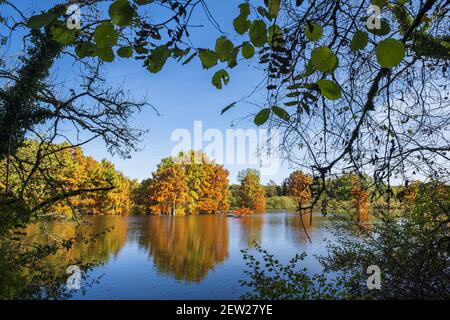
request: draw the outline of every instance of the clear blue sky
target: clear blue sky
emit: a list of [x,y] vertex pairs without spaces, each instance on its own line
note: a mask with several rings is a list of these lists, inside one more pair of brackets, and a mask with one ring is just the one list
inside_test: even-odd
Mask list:
[[[150,103],[156,107],[161,114],[159,118],[152,109],[143,110],[133,121],[134,126],[149,130],[141,146],[141,151],[132,154],[132,159],[122,159],[108,154],[101,140],[95,141],[84,147],[86,154],[98,159],[106,158],[115,164],[117,169],[130,177],[141,180],[148,177],[162,158],[169,155],[176,142],[171,141],[172,131],[178,128],[184,128],[192,131],[194,120],[202,120],[204,129],[217,128],[225,134],[225,129],[230,128],[232,121],[249,113],[257,111],[256,107],[245,104],[238,105],[221,117],[220,110],[229,103],[251,92],[262,79],[262,74],[245,61],[230,71],[231,82],[220,91],[211,85],[211,78],[216,68],[207,71],[203,70],[198,59],[185,66],[170,60],[159,74],[152,74],[142,67],[140,61],[117,59],[113,64],[106,64],[106,77],[111,85],[123,83],[125,87],[137,99],[147,95]],[[243,1],[237,0],[227,0],[225,1],[208,1],[211,12],[225,32],[231,31],[233,18],[239,14],[238,5]],[[200,9],[198,14],[192,19],[193,24],[204,24],[204,28],[196,28],[191,34],[191,38],[196,46],[213,48],[216,39],[219,34],[209,23]],[[47,9],[57,1],[16,1],[22,8]],[[262,180],[265,184],[271,179],[280,182],[292,171],[283,163],[277,175],[262,176]],[[59,75],[67,79],[72,71],[70,66],[59,61],[56,65]],[[224,165],[230,172],[230,181],[235,182],[238,171],[249,166],[243,165]],[[256,128],[251,119],[237,124],[242,128]],[[263,92],[254,96],[255,101],[263,102]]]

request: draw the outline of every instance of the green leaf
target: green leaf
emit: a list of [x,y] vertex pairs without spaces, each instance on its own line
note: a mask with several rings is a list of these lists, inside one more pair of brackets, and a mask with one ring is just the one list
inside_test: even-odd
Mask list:
[[229,76],[229,75],[226,70],[222,69],[221,69],[214,74],[212,78],[212,84],[218,89],[222,89],[222,81],[224,85],[228,84],[230,79]]
[[253,46],[248,42],[244,42],[242,45],[242,55],[245,59],[249,59],[253,57],[255,53],[255,50]]
[[230,68],[234,68],[237,64],[237,57],[239,53],[239,48],[237,47],[235,47],[228,61],[228,67]]
[[238,17],[233,20],[233,25],[235,30],[238,34],[242,35],[249,30],[251,23],[245,16],[241,15],[238,16]]
[[283,43],[283,33],[281,28],[277,25],[271,25],[268,29],[268,38],[267,42],[273,47],[277,47],[282,41]]
[[247,17],[249,16],[250,12],[250,7],[249,3],[243,3],[239,5],[240,13],[240,15]]
[[295,83],[287,87],[287,89],[292,90],[298,89],[302,87],[304,85],[301,83]]
[[66,26],[62,25],[55,26],[54,24],[51,29],[52,37],[53,35],[53,40],[61,44],[65,45],[72,44],[76,41],[76,37],[75,30],[69,30]]
[[311,56],[311,60],[312,66],[319,70],[319,71],[326,72],[332,72],[336,67],[338,63],[338,59],[336,55],[327,47],[320,47],[313,50]]
[[144,5],[149,4],[155,1],[153,0],[135,0],[135,2],[139,5]]
[[307,23],[305,29],[305,34],[306,36],[309,40],[314,42],[319,40],[322,36],[323,34],[323,30],[322,26],[316,23]]
[[260,6],[257,8],[257,12],[262,16],[268,19],[272,19],[272,18],[269,13],[269,11],[264,7]]
[[274,18],[278,16],[280,8],[280,0],[269,0],[268,3],[269,14],[271,18]]
[[53,13],[47,12],[49,13],[44,13],[30,17],[27,22],[27,26],[32,29],[39,29],[48,25],[57,19],[57,15]]
[[372,4],[377,6],[381,8],[382,8],[387,4],[388,0],[372,0]]
[[128,58],[132,57],[133,53],[133,51],[132,47],[128,46],[126,47],[122,47],[117,50],[117,53],[120,57],[124,58]]
[[215,51],[220,61],[223,62],[227,61],[230,58],[233,51],[234,47],[233,43],[225,37],[221,36],[216,40]]
[[256,47],[260,47],[264,45],[267,41],[267,28],[265,22],[261,20],[256,20],[251,23],[249,34],[252,44]]
[[353,52],[354,51],[360,50],[365,48],[368,42],[368,35],[366,32],[360,31],[359,30],[354,33],[350,46],[350,48]]
[[195,52],[189,56],[182,64],[183,65],[185,65],[192,61],[192,60],[196,55],[197,57],[197,52]]
[[94,38],[98,47],[101,48],[106,47],[110,47],[114,46],[117,42],[118,38],[118,35],[112,23],[108,21],[104,21],[99,25],[96,28],[94,32]]
[[280,118],[286,121],[289,121],[290,117],[289,113],[284,109],[280,107],[276,106],[274,106],[270,109],[272,109],[272,112]]
[[221,110],[221,115],[222,115],[227,111],[236,105],[237,102],[232,102],[232,103],[228,105]]
[[82,58],[87,57],[92,57],[96,55],[96,48],[95,44],[85,41],[87,42],[82,42],[77,45],[75,49],[75,51],[78,57]]
[[112,48],[108,47],[104,47],[102,48],[98,48],[96,52],[96,55],[103,61],[107,62],[111,62],[113,61],[115,57]]
[[296,106],[300,103],[297,101],[290,101],[283,104],[286,106],[290,106],[288,107],[292,106]]
[[271,111],[269,108],[265,108],[258,112],[254,119],[254,123],[258,126],[259,126],[265,123],[268,119],[270,115]]
[[376,50],[376,54],[377,60],[380,65],[385,68],[391,68],[396,66],[401,63],[405,56],[405,49],[403,43],[398,40],[392,38],[388,38],[378,43]]
[[144,55],[148,54],[149,50],[143,45],[136,45],[133,47],[135,52],[139,54]]
[[371,33],[378,36],[384,36],[390,33],[390,28],[389,24],[386,19],[381,19],[380,22],[380,27],[379,29],[375,28],[373,29],[369,29],[366,25],[367,30]]
[[121,26],[127,26],[131,24],[133,16],[134,16],[135,12],[135,10],[131,5],[128,0],[117,0],[109,6],[109,16],[111,17],[111,21],[114,25]]
[[342,97],[342,93],[340,87],[334,82],[330,80],[323,79],[316,82],[316,83],[319,87],[322,95],[326,97],[326,98],[330,100],[334,100],[338,99]]
[[204,69],[208,69],[216,65],[217,63],[218,58],[216,53],[215,52],[208,49],[199,49],[199,57],[201,61],[202,65]]
[[160,71],[163,67],[167,60],[170,55],[170,51],[166,45],[160,45],[152,50],[148,59],[148,70],[152,73],[156,73]]

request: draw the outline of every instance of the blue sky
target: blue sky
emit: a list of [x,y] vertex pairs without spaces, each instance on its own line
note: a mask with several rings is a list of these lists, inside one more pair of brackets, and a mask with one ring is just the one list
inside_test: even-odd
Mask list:
[[[202,120],[204,129],[216,128],[225,133],[225,129],[230,128],[232,121],[258,110],[247,104],[240,104],[221,116],[220,110],[229,103],[250,93],[262,79],[263,75],[248,62],[243,60],[235,69],[229,70],[231,82],[220,91],[211,85],[211,78],[217,67],[207,71],[203,70],[197,58],[189,64],[184,66],[170,60],[159,74],[152,74],[143,68],[140,61],[117,59],[112,64],[106,64],[105,75],[111,85],[123,83],[126,89],[137,99],[148,95],[150,103],[158,109],[160,117],[150,108],[144,110],[134,118],[132,125],[149,131],[141,145],[141,151],[132,154],[132,159],[124,159],[108,154],[102,141],[94,141],[84,147],[85,153],[97,159],[106,158],[115,164],[116,168],[128,176],[140,180],[149,177],[161,159],[169,155],[176,142],[171,141],[171,135],[174,129],[183,128],[193,131],[194,120]],[[239,14],[238,6],[242,1],[228,0],[226,1],[208,1],[211,12],[225,32],[231,32],[233,19]],[[213,48],[219,32],[211,27],[202,10],[192,20],[193,24],[204,24],[203,28],[195,28],[190,34],[195,46]],[[46,9],[57,1],[34,1],[18,1],[23,8]],[[265,184],[271,179],[280,182],[292,171],[283,163],[277,175],[262,176],[262,180]],[[59,75],[67,79],[72,72],[71,65],[60,61],[55,65]],[[235,183],[238,170],[248,167],[258,168],[258,166],[242,165],[224,165],[230,172],[230,180]],[[238,123],[239,128],[257,128],[250,119]],[[251,99],[262,102],[265,93],[261,92]]]

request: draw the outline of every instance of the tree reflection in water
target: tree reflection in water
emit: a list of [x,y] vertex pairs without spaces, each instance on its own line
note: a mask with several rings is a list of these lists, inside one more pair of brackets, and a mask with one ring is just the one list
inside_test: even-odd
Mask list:
[[205,216],[158,216],[150,217],[142,222],[141,236],[139,240],[139,244],[147,249],[150,255],[153,259],[153,263],[160,272],[171,275],[176,279],[191,282],[199,282],[204,279],[210,270],[220,263],[224,262],[228,256],[228,225],[226,216],[218,216],[209,215]]
[[69,265],[78,264],[100,264],[108,261],[111,256],[116,256],[122,247],[126,242],[128,230],[128,224],[127,219],[121,216],[94,216],[85,218],[83,223],[53,221],[45,222],[41,222],[27,226],[25,231],[27,235],[23,242],[31,245],[42,244],[42,245],[74,238],[80,239],[69,250],[59,250],[54,254],[47,257],[46,263],[56,271],[60,271],[64,272]]

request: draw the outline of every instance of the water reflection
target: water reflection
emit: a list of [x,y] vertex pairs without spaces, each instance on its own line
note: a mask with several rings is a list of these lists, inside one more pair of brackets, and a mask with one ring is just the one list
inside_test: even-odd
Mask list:
[[262,230],[264,223],[265,218],[263,214],[256,214],[239,218],[233,219],[239,227],[241,232],[240,238],[243,243],[240,245],[252,247],[255,241],[260,242],[261,240]]
[[304,215],[296,214],[294,215],[287,216],[284,222],[286,226],[287,237],[291,239],[291,241],[304,244],[309,242],[308,235],[312,242],[314,239],[314,234],[313,230],[317,225],[321,225],[323,221],[323,216],[319,215],[314,216],[310,225],[310,215]]
[[63,222],[57,221],[43,222],[27,226],[26,230],[27,236],[24,242],[30,245],[45,244],[75,238],[80,239],[69,250],[59,250],[54,254],[47,257],[46,262],[56,270],[65,270],[69,265],[76,264],[102,263],[108,261],[111,256],[115,256],[126,242],[128,230],[128,226],[127,219],[119,216],[111,217],[98,217],[94,216],[87,219],[87,223]]
[[155,267],[164,274],[169,274],[179,280],[192,281],[201,281],[208,273],[212,269],[218,264],[223,262],[228,256],[228,248],[229,236],[227,219],[224,215],[216,216],[158,217],[149,217],[142,222],[140,235],[139,244],[147,249],[153,260]]
[[79,234],[86,236],[101,233],[111,226],[116,226],[113,230],[102,235],[95,241],[77,243],[74,247],[67,251],[60,251],[49,257],[47,263],[52,270],[60,270],[64,272],[67,266],[79,262],[86,264],[96,262],[105,263],[92,271],[93,277],[102,276],[102,281],[87,290],[86,298],[171,298],[191,296],[198,298],[238,298],[242,290],[238,282],[242,277],[246,267],[240,250],[249,247],[256,241],[260,241],[262,245],[278,257],[290,259],[296,252],[306,250],[308,254],[321,252],[323,248],[321,240],[325,235],[324,226],[327,218],[315,214],[313,224],[309,226],[309,216],[304,216],[303,221],[313,244],[309,243],[302,226],[302,218],[296,213],[279,212],[253,215],[235,219],[220,215],[176,217],[160,216],[113,217],[99,216],[87,217],[88,224],[78,226],[74,223],[62,222],[49,222],[45,224],[31,225],[27,228],[29,243],[47,243],[57,239],[71,238]]

